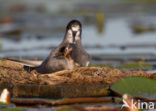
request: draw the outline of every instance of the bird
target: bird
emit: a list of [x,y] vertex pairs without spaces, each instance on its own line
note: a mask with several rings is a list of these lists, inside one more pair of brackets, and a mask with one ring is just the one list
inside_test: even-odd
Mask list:
[[[50,72],[50,70],[48,69],[55,70],[56,68],[57,72],[60,68],[61,69],[58,63],[61,63],[63,62],[63,59],[62,62],[61,61],[60,59],[56,58],[56,54],[57,56],[58,54],[59,53],[61,48],[65,46],[65,45],[72,44],[72,48],[71,57],[74,61],[80,65],[80,67],[85,67],[89,65],[90,61],[90,57],[89,55],[85,50],[82,45],[81,40],[82,27],[80,21],[76,20],[73,20],[69,22],[66,28],[66,30],[64,38],[60,45],[53,50],[51,52],[49,55],[37,69],[41,71],[38,72],[42,72],[44,73],[46,69],[47,70],[49,70],[45,72]],[[53,67],[52,68],[53,64],[57,64],[57,67]],[[42,71],[43,69],[44,71]]]
[[80,66],[80,65],[73,60],[71,56],[71,53],[73,49],[72,47],[74,46],[71,44],[65,44],[64,46],[60,48],[58,52],[54,57],[50,58],[50,59],[46,64],[42,65],[36,67],[24,66],[24,69],[30,72],[33,70],[35,70],[39,73],[44,74],[51,73],[63,70],[70,70]]
[[[80,21],[76,20],[72,20],[67,26],[67,30],[71,30],[73,39],[73,50],[71,54],[71,56],[75,62],[76,61],[79,65],[80,64],[81,67],[85,67],[89,65],[90,61],[91,56],[90,58],[90,56],[85,50],[81,42],[82,29],[82,25],[81,25]],[[68,36],[67,34],[67,38],[70,38],[69,34]]]
[[[79,67],[85,67],[89,65],[90,61],[90,57],[88,53],[87,53],[83,47],[81,42],[82,26],[80,22],[81,21],[76,20],[72,20],[67,24],[66,29],[66,30],[63,41],[53,50],[51,51],[49,55],[40,65],[33,67],[26,65],[25,64],[24,69],[28,71],[35,70],[40,73],[44,74],[45,73],[50,73],[66,69],[72,69],[75,67],[71,68],[66,68],[65,65],[67,63],[65,57],[64,59],[65,55],[63,58],[60,56],[61,49],[67,46],[68,46],[72,47],[72,51],[70,51],[70,55],[66,56],[66,58],[71,59],[70,62],[68,61],[69,64],[72,61],[74,61],[74,63],[77,63]],[[73,66],[73,64],[70,65]],[[71,58],[68,58],[69,57]],[[16,61],[17,63],[17,60]]]

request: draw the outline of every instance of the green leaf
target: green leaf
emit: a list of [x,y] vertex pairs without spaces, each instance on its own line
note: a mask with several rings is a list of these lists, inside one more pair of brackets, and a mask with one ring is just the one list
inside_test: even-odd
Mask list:
[[4,109],[0,110],[2,111],[25,111],[25,109],[21,108],[6,108]]
[[61,106],[63,107],[59,107],[55,110],[58,111],[76,111],[78,110],[71,108],[73,107],[65,106]]
[[9,106],[13,106],[15,104],[7,103],[0,102],[0,107]]
[[154,80],[142,77],[127,77],[129,78],[125,78],[118,81],[114,84],[111,87],[111,88],[113,91],[118,93],[122,95],[125,94],[125,93],[135,97],[139,97],[152,98],[152,99],[156,98],[156,80]]

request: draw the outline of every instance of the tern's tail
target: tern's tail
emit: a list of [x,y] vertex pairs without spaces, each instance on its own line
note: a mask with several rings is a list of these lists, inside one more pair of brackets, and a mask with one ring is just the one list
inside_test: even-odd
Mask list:
[[24,70],[28,71],[29,72],[30,72],[36,68],[34,67],[32,67],[24,65]]

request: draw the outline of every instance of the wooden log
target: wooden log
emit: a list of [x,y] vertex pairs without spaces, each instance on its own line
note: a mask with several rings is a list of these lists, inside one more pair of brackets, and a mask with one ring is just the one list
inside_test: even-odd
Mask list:
[[[51,98],[67,98],[78,97],[82,97],[99,96],[106,96],[110,94],[109,87],[108,85],[76,85],[44,85],[23,85],[20,84],[13,86],[12,90],[10,90],[12,97],[34,97]],[[4,88],[2,83],[1,85],[0,83],[0,89]],[[10,88],[9,86],[5,85],[5,88]]]

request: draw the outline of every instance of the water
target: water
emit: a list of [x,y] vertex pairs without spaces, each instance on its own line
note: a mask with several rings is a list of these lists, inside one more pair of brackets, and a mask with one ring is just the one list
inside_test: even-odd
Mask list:
[[[83,25],[82,42],[85,48],[89,54],[94,55],[122,54],[151,54],[155,55],[156,51],[155,47],[156,41],[155,36],[156,38],[156,32],[151,32],[140,34],[136,34],[132,33],[132,30],[129,25],[130,25],[129,20],[128,18],[116,18],[114,19],[110,19],[103,25],[105,26],[103,34],[98,34],[97,31],[96,27],[93,25],[89,26]],[[52,49],[58,45],[60,44],[63,39],[65,31],[60,31],[56,33],[58,34],[52,34],[54,35],[44,37],[41,39],[37,39],[37,35],[28,35],[30,34],[25,35],[23,34],[20,40],[21,41],[15,41],[5,37],[2,38],[2,49],[0,55],[0,57],[13,56],[20,56],[37,57],[44,58],[49,54]],[[127,47],[127,48],[123,50],[122,48],[123,46]],[[146,46],[149,45],[148,47]]]

